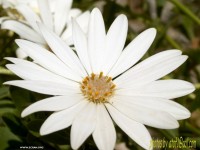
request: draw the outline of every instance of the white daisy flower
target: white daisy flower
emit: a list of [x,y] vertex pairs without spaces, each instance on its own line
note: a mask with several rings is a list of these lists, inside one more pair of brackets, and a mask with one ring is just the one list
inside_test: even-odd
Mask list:
[[122,15],[118,16],[111,26],[106,34],[103,20],[101,12],[95,8],[91,14],[89,24],[88,34],[86,36],[74,19],[73,22],[73,38],[77,54],[77,56],[73,51],[65,42],[52,32],[48,31],[43,25],[39,25],[40,30],[53,53],[38,45],[29,41],[21,40],[16,41],[20,48],[24,50],[35,62],[30,62],[25,60],[14,58],[6,58],[15,64],[8,64],[7,68],[25,80],[9,81],[4,84],[18,86],[36,92],[54,96],[35,103],[26,108],[22,113],[22,117],[41,111],[56,111],[49,116],[43,124],[40,130],[41,135],[49,134],[66,128],[71,126],[71,145],[73,149],[78,149],[85,140],[92,134],[94,140],[99,150],[110,150],[114,149],[116,138],[116,132],[114,126],[113,121],[131,138],[142,147],[146,149],[151,149],[150,145],[151,137],[148,131],[144,125],[164,129],[168,129],[179,128],[178,120],[189,118],[191,113],[185,108],[171,99],[186,95],[194,91],[194,87],[191,83],[180,80],[158,80],[173,71],[186,61],[187,56],[181,54],[180,50],[168,50],[157,54],[139,63],[137,63],[146,52],[152,43],[157,31],[153,28],[146,30],[138,36],[127,46],[123,49],[126,40],[128,24],[126,16]]
[[[73,44],[72,35],[72,29],[71,18],[76,18],[77,21],[81,28],[84,32],[87,32],[89,16],[90,15],[89,11],[82,13],[80,9],[75,8],[71,8],[72,6],[73,0],[56,0],[56,2],[51,0],[38,0],[37,2],[39,10],[37,14],[30,6],[23,3],[21,3],[15,6],[16,10],[21,13],[23,17],[26,20],[20,21],[22,20],[5,19],[7,20],[2,21],[1,28],[11,30],[18,34],[21,38],[29,40],[39,44],[46,45],[46,42],[43,37],[39,28],[38,27],[37,22],[43,23],[45,26],[54,32],[62,38],[67,44],[71,45]],[[17,52],[18,55],[19,53],[19,57],[24,55],[22,50],[17,50],[22,52]]]
[[16,5],[21,4],[26,4],[35,9],[36,7],[37,9],[37,0],[0,0],[0,6],[1,4],[4,9],[9,8],[14,8]]

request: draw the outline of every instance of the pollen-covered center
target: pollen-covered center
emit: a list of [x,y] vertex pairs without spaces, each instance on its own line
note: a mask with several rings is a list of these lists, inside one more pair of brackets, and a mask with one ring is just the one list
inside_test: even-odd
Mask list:
[[84,96],[90,101],[91,101],[95,103],[103,103],[107,102],[107,101],[113,94],[115,89],[115,85],[112,81],[112,78],[107,76],[103,76],[103,72],[100,72],[100,74],[96,74],[92,73],[91,75],[84,78],[81,84],[81,90]]

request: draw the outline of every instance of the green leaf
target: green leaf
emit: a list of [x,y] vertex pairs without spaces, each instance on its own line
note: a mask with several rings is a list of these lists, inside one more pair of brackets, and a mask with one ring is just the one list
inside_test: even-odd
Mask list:
[[4,127],[0,127],[0,138],[1,136],[0,143],[0,149],[3,150],[9,147],[11,141],[20,142],[21,140],[8,129],[10,128]]
[[70,136],[69,133],[65,135],[63,131],[59,131],[61,132],[56,132],[48,135],[42,136],[40,138],[41,140],[56,144],[61,145],[70,145],[70,138],[69,140]]
[[191,19],[186,16],[183,15],[182,17],[183,19],[182,20],[183,26],[187,33],[187,34],[191,40],[194,36],[193,29],[194,29],[194,25]]
[[20,112],[26,107],[30,104],[31,100],[30,92],[26,90],[19,88],[15,87],[11,87],[10,90],[11,95],[12,99],[15,104],[16,107],[19,111]]
[[0,116],[4,114],[4,113],[13,112],[15,111],[15,106],[12,101],[8,100],[0,100]]
[[[70,130],[68,129],[60,131],[47,135],[43,136],[40,136],[38,132],[39,132],[41,126],[44,122],[45,121],[41,119],[37,119],[32,121],[31,121],[27,124],[27,128],[31,131],[34,131],[31,133],[35,136],[40,138],[41,140],[50,142],[51,143],[63,145],[70,144],[69,140],[70,134],[69,135]],[[65,131],[67,130],[67,132]]]
[[44,121],[45,120],[40,119],[36,119],[32,121],[31,121],[27,124],[27,128],[32,131],[37,132],[39,132],[40,128]]
[[10,97],[9,88],[5,86],[1,86],[0,89],[0,99],[7,97]]
[[3,115],[2,118],[5,123],[8,127],[14,134],[19,136],[26,137],[26,136],[28,132],[24,125],[22,123],[20,119],[21,118],[19,118],[13,114],[11,113],[7,113]]

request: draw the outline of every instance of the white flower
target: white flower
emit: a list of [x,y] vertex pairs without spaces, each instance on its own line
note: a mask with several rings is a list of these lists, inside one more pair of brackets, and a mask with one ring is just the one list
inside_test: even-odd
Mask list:
[[77,21],[81,27],[84,32],[87,32],[88,26],[89,15],[90,15],[89,11],[82,13],[80,9],[72,8],[71,8],[73,0],[56,0],[56,4],[54,0],[38,0],[38,6],[39,12],[37,13],[28,5],[21,3],[15,6],[16,10],[21,13],[25,20],[24,21],[20,20],[7,19],[3,19],[1,27],[2,29],[6,29],[11,30],[18,34],[21,38],[29,40],[39,44],[46,45],[46,42],[43,37],[37,25],[37,22],[43,23],[45,26],[54,32],[58,35],[66,42],[70,45],[73,44],[72,35],[72,29],[71,18],[76,18]]
[[178,97],[186,95],[194,91],[194,87],[191,83],[180,80],[158,80],[174,70],[187,60],[187,56],[181,54],[180,50],[168,50],[157,54],[137,64],[136,64],[146,52],[154,40],[156,33],[155,29],[151,28],[143,32],[138,36],[123,50],[127,34],[128,25],[126,16],[122,15],[117,17],[106,34],[102,15],[98,9],[94,9],[91,14],[88,32],[86,36],[74,19],[73,22],[73,37],[77,55],[70,48],[67,44],[52,32],[48,31],[44,26],[38,25],[53,54],[35,43],[23,40],[16,41],[20,48],[24,50],[35,62],[31,62],[15,58],[6,58],[15,64],[8,64],[6,67],[25,80],[10,81],[5,83],[6,84],[17,86],[36,92],[44,94],[52,95],[53,97],[42,100],[35,103],[26,108],[22,113],[22,117],[40,111],[55,111],[43,124],[40,130],[40,135],[45,135],[71,126],[71,145],[73,149],[78,149],[91,133],[97,146],[101,150],[113,150],[116,140],[116,132],[112,120],[131,138],[141,146],[146,149],[150,149],[150,143],[151,137],[148,131],[144,125],[150,126],[163,129],[171,129],[180,127],[177,120],[185,119],[190,117],[190,113],[186,108],[171,100]]
[[21,4],[26,4],[35,9],[36,7],[37,9],[37,0],[0,0],[0,5],[2,5],[4,9],[9,8],[14,8],[16,5]]

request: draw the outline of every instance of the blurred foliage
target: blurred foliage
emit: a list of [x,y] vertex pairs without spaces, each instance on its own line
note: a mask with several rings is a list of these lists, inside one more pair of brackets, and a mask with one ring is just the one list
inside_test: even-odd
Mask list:
[[[129,24],[129,30],[126,44],[127,44],[142,31],[150,27],[155,27],[158,33],[154,42],[150,49],[143,59],[163,50],[170,49],[180,49],[185,54],[189,56],[189,58],[185,64],[164,78],[173,78],[182,79],[194,83],[196,90],[194,93],[184,97],[176,99],[177,102],[185,106],[191,111],[192,115],[189,119],[180,121],[180,128],[172,130],[163,130],[152,128],[148,128],[152,135],[153,139],[163,139],[170,140],[177,137],[192,138],[197,141],[197,145],[196,149],[200,149],[200,18],[200,1],[198,0],[139,0],[74,0],[73,7],[78,7],[84,11],[96,7],[98,7],[102,10],[105,21],[106,28],[108,29],[116,16],[122,13],[128,16]],[[70,150],[70,128],[45,136],[40,136],[38,132],[41,125],[50,113],[46,112],[41,112],[33,114],[25,118],[21,118],[20,114],[23,109],[32,103],[47,96],[45,96],[15,87],[4,86],[2,82],[18,78],[5,69],[5,65],[7,61],[2,58],[7,57],[16,57],[15,52],[17,47],[14,41],[19,36],[9,31],[0,30],[0,86],[0,150],[10,150],[19,149],[20,146],[43,146],[49,150]],[[117,134],[117,143],[125,143],[125,147],[134,150],[139,150],[143,149],[132,140],[120,129],[116,126]],[[80,150],[93,150],[97,149],[91,136],[82,146]],[[6,12],[1,6],[0,11],[0,15],[5,16]]]

